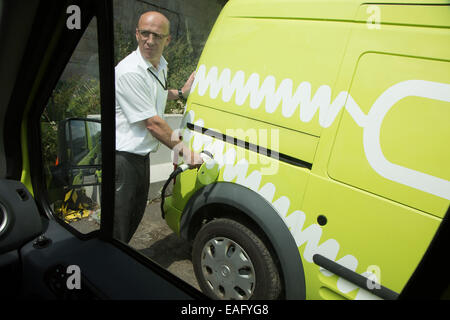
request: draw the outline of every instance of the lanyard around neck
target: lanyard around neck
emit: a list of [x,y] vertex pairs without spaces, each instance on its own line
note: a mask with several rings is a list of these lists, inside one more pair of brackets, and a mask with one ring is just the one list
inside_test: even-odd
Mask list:
[[168,87],[167,89],[167,82],[166,77],[164,73],[164,70],[163,73],[164,78],[165,84],[164,86],[163,84],[158,77],[158,76],[151,71],[149,67],[147,70],[152,74],[161,86],[163,89],[167,91]]

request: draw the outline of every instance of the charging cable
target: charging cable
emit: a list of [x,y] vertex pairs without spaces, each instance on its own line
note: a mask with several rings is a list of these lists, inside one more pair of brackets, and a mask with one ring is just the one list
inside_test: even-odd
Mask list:
[[[179,174],[189,169],[189,165],[185,164],[181,164],[171,173],[169,177],[166,181],[162,189],[161,194],[161,215],[164,220],[165,218],[164,203],[165,199],[165,195],[166,189],[172,180]],[[199,155],[204,154],[210,158],[211,159],[213,159],[213,155],[208,151],[204,150],[199,153],[201,154]]]

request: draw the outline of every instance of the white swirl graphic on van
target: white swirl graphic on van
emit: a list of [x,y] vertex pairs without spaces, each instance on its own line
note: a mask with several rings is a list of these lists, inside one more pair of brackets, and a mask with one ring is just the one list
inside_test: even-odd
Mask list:
[[[311,263],[313,262],[312,258],[315,253],[320,254],[334,261],[338,255],[340,248],[339,243],[334,239],[329,239],[321,241],[323,229],[317,224],[312,224],[305,227],[306,216],[304,212],[297,210],[289,213],[289,209],[291,205],[290,199],[286,196],[282,196],[275,200],[276,186],[272,183],[268,182],[261,187],[262,173],[256,169],[249,173],[249,163],[246,158],[238,159],[235,148],[230,148],[225,152],[225,142],[185,128],[182,132],[183,141],[191,143],[194,151],[206,150],[212,153],[220,168],[223,169],[223,180],[229,182],[235,181],[235,183],[242,185],[258,193],[270,203],[289,229],[295,241],[298,248],[305,246],[303,253],[304,261]],[[354,299],[379,299],[378,297],[338,276],[336,285],[337,289],[344,294],[348,294],[354,290],[358,290]],[[346,267],[355,272],[358,265],[358,259],[352,255],[345,255],[335,262]],[[183,121],[185,123],[190,122],[197,126],[204,127],[204,119],[195,119],[195,112],[192,110],[185,114]],[[362,275],[377,282],[376,274],[366,271]],[[322,274],[328,277],[334,274],[324,269],[320,268]]]
[[301,82],[293,94],[293,81],[289,79],[283,79],[278,86],[275,77],[267,76],[260,85],[260,77],[257,73],[253,73],[246,79],[244,71],[239,70],[232,76],[230,69],[226,68],[219,73],[218,67],[212,66],[207,73],[206,65],[200,65],[196,73],[195,80],[192,87],[192,93],[196,90],[198,95],[203,96],[209,90],[209,96],[215,100],[222,91],[222,100],[228,103],[235,94],[235,104],[241,106],[248,98],[250,108],[258,109],[265,98],[265,111],[271,114],[275,112],[281,103],[281,112],[284,117],[289,118],[295,114],[296,108],[300,107],[300,120],[304,122],[310,122],[315,114],[319,111],[319,124],[325,128],[332,124],[343,107],[357,124],[364,129],[363,134],[363,145],[366,157],[371,167],[381,176],[392,181],[450,200],[450,181],[392,163],[384,157],[380,143],[380,129],[385,116],[394,105],[403,98],[412,96],[450,102],[450,85],[442,83],[420,80],[409,80],[395,84],[382,93],[372,106],[367,116],[347,91],[341,91],[332,102],[331,99],[331,88],[327,85],[320,86],[312,97],[311,84],[307,81]]

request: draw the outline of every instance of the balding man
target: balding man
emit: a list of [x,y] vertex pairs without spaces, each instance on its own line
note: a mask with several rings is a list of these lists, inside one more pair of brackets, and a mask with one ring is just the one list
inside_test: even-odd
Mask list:
[[114,233],[114,237],[126,243],[130,241],[142,218],[146,207],[149,185],[150,174],[149,169],[150,164],[149,153],[157,150],[160,142],[171,149],[175,148],[188,164],[195,166],[203,162],[198,154],[194,153],[179,140],[165,121],[163,117],[167,99],[172,100],[187,97],[194,79],[194,72],[181,89],[167,89],[167,63],[162,54],[170,42],[170,24],[168,19],[159,12],[151,11],[141,15],[136,29],[137,49],[122,60],[115,68],[116,94],[116,165]]

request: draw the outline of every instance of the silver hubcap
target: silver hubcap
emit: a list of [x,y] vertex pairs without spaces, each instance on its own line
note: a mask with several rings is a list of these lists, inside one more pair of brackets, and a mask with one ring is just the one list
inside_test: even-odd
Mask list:
[[242,300],[249,299],[253,293],[255,286],[255,272],[254,267],[249,257],[242,247],[232,240],[222,237],[217,237],[208,241],[203,248],[202,253],[201,265],[204,278],[212,291],[221,299],[231,299]]

